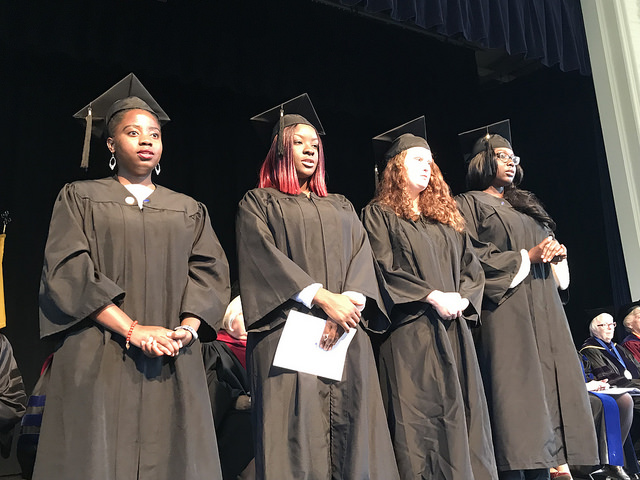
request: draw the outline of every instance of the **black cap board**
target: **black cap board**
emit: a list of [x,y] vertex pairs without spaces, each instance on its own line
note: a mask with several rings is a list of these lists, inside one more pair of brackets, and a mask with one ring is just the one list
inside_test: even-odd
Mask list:
[[630,314],[635,308],[640,307],[640,300],[628,303],[620,307],[617,313],[617,322],[622,324],[626,316]]
[[100,137],[105,134],[108,121],[119,111],[131,109],[141,109],[156,114],[161,125],[170,120],[168,116],[134,74],[131,73],[125,77],[72,116],[85,122],[86,127],[81,168],[88,168],[89,147],[91,134]]
[[477,154],[488,149],[493,149],[503,147],[512,149],[511,138],[510,120],[508,119],[464,132],[459,134],[459,139],[461,150],[466,163],[469,161]]
[[376,176],[384,170],[389,160],[401,152],[413,147],[422,147],[430,150],[426,137],[426,121],[424,116],[421,116],[376,136],[372,139],[374,155]]
[[259,136],[269,145],[278,134],[278,154],[283,155],[282,139],[280,133],[286,127],[298,124],[305,124],[314,127],[318,135],[324,135],[325,132],[314,107],[307,93],[304,93],[274,107],[251,118]]
[[608,314],[615,320],[615,308],[611,305],[607,306],[599,307],[589,309],[585,309],[585,316],[589,326],[593,320],[597,317],[603,314]]

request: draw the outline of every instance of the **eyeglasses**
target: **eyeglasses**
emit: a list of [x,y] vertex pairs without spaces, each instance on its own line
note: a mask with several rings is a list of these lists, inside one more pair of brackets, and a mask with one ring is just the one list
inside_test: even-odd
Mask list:
[[609,323],[597,324],[596,327],[602,327],[611,328],[615,328],[616,326],[616,322],[612,322],[614,323]]
[[519,165],[520,161],[520,157],[516,156],[512,154],[508,154],[503,152],[495,153],[495,157],[503,163],[508,164],[510,160],[511,161],[515,164],[513,165]]

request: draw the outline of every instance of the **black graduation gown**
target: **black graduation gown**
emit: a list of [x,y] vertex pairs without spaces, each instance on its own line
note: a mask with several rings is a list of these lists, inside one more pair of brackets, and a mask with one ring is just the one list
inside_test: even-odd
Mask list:
[[514,288],[508,288],[521,264],[521,249],[531,249],[550,234],[532,218],[515,210],[505,201],[484,192],[474,191],[457,196],[457,200],[485,273],[486,281],[481,315],[482,323],[475,340],[490,414],[498,470],[512,470],[546,468],[563,464],[588,465],[597,463],[597,448],[594,428],[582,373],[562,304],[549,264],[534,264],[524,281]]
[[64,186],[55,203],[46,247],[40,294],[40,325],[42,338],[54,335],[61,341],[52,365],[34,475],[35,480],[208,479],[221,477],[214,427],[199,342],[181,350],[177,357],[148,358],[136,347],[124,348],[125,339],[86,317],[111,301],[142,325],[159,325],[171,329],[179,325],[182,315],[193,315],[217,329],[229,299],[228,266],[225,255],[212,229],[205,207],[189,197],[159,186],[148,198],[141,211],[126,188],[113,177],[99,180],[77,182]]
[[[367,296],[369,306],[374,307],[379,297],[371,250],[364,230],[350,203],[342,196],[288,195],[271,188],[250,190],[240,203],[237,221],[239,280],[244,315],[249,331],[247,350],[253,406],[257,478],[276,479],[397,479],[398,475],[383,407],[372,349],[367,335],[360,325],[348,351],[342,381],[335,381],[271,366],[273,358],[288,312],[293,309],[318,316],[325,316],[319,308],[309,309],[290,298],[312,283],[319,283],[332,292],[357,291]],[[366,309],[361,325],[368,322]]]
[[223,476],[223,480],[236,480],[245,468],[253,458],[253,449],[250,408],[240,409],[236,408],[239,397],[243,396],[247,398],[249,394],[249,379],[246,371],[236,356],[224,342],[217,340],[202,343],[202,352],[217,438]]
[[[595,379],[600,380],[607,379],[609,384],[616,387],[627,388],[640,388],[640,366],[629,351],[613,342],[625,365],[621,364],[617,358],[612,352],[605,348],[593,337],[589,337],[584,342],[579,351],[586,361],[584,363],[585,374],[591,374]],[[624,375],[625,367],[631,374],[633,379],[627,379]]]
[[22,417],[26,411],[27,397],[21,375],[14,358],[12,348],[8,340],[4,335],[0,334],[0,454],[6,458],[9,456],[13,434],[14,426]]
[[633,357],[636,361],[636,362],[640,361],[640,338],[633,333],[629,333],[623,340],[621,344]]
[[[593,337],[588,337],[581,347],[579,352],[582,356],[583,368],[587,379],[606,380],[611,386],[623,388],[640,388],[640,366],[630,352],[613,342],[624,363],[624,367],[612,352],[605,348]],[[634,449],[640,453],[640,396],[632,396],[634,404],[634,415],[630,435],[634,440]],[[624,375],[625,366],[633,377],[628,380]]]
[[[373,203],[363,210],[362,219],[383,279],[384,289],[388,296],[387,310],[391,315],[392,331],[380,348],[380,380],[400,474],[403,479],[415,479],[480,480],[497,478],[487,406],[471,333],[467,321],[477,322],[482,298],[484,274],[467,238],[448,226],[421,218],[416,221],[402,219],[389,209]],[[463,319],[452,321],[441,319],[433,308],[422,300],[433,290],[459,293],[471,302]]]

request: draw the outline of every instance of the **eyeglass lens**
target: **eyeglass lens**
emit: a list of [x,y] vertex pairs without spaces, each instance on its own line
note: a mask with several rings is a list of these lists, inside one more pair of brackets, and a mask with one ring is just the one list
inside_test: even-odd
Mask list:
[[608,323],[598,324],[597,327],[604,327],[611,328],[615,328],[616,324],[616,322],[612,323]]
[[520,157],[514,155],[510,155],[506,153],[502,152],[500,152],[496,154],[496,158],[497,158],[505,164],[511,161],[517,166],[520,162]]

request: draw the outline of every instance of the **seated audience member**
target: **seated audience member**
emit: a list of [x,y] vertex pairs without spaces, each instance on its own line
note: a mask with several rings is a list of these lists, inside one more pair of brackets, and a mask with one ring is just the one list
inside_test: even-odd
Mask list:
[[640,300],[626,305],[621,308],[618,314],[618,319],[623,325],[626,331],[629,333],[622,342],[621,345],[627,349],[634,357],[640,363]]
[[246,370],[246,354],[247,332],[245,326],[240,295],[234,297],[227,308],[223,321],[222,329],[218,330],[217,339],[225,343],[236,356]]
[[244,325],[240,297],[236,296],[228,306],[223,319],[223,328],[217,332],[217,340],[202,343],[202,352],[218,445],[223,476],[224,480],[234,480],[245,470],[252,471],[253,465],[247,467],[254,455],[252,443],[251,414],[250,416],[251,399],[249,395],[249,382],[245,366],[246,362],[245,357],[247,335]]
[[5,459],[9,456],[13,434],[15,424],[21,419],[25,412],[27,401],[27,397],[21,375],[14,358],[12,348],[9,342],[5,336],[0,333],[0,453]]
[[[590,328],[591,336],[583,344],[580,350],[584,362],[585,374],[589,379],[600,380],[606,380],[611,387],[632,388],[640,388],[640,365],[628,350],[619,346],[613,341],[614,331],[616,325],[611,314],[602,312],[591,321]],[[631,437],[633,438],[636,455],[640,450],[640,396],[633,396],[635,414],[631,430]]]
[[[592,478],[634,479],[640,478],[638,465],[631,438],[629,434],[632,426],[634,405],[632,397],[628,393],[616,394],[610,394],[602,393],[609,390],[610,386],[606,380],[592,380],[592,374],[585,374],[586,387],[589,392],[589,398],[598,440],[598,445],[600,461],[600,470],[592,471],[596,466],[589,468],[583,467],[576,469],[576,473],[590,474]],[[590,370],[589,364],[583,358],[586,371]]]
[[[600,356],[603,348],[613,349],[612,339],[615,324],[610,314],[602,314],[593,319],[590,326],[592,336],[582,345],[596,348],[594,344],[600,348],[588,355],[582,354],[583,370],[598,441],[599,465],[570,467],[579,478],[607,478],[627,480],[631,478],[623,468],[624,465],[632,475],[640,472],[629,434],[632,425],[634,404],[632,397],[628,393],[612,394],[599,393],[609,390],[611,386],[607,378],[599,376],[597,380],[594,371],[611,371],[609,367],[603,368],[604,360]],[[550,480],[569,480],[573,478],[568,465],[564,464],[550,470]],[[589,358],[598,358],[595,369]],[[599,342],[604,342],[604,348]]]
[[588,367],[585,367],[585,374],[592,374],[595,380],[607,380],[611,386],[620,387],[640,387],[640,366],[629,351],[616,345],[613,339],[616,325],[611,314],[607,313],[601,313],[592,320],[589,327],[591,335],[582,345],[580,352],[588,363]]
[[22,419],[19,431],[16,449],[16,456],[22,472],[22,478],[25,480],[32,480],[38,446],[42,420],[44,409],[46,402],[46,392],[50,377],[51,366],[54,354],[52,353],[46,359],[41,369],[40,375],[28,399],[26,410]]

